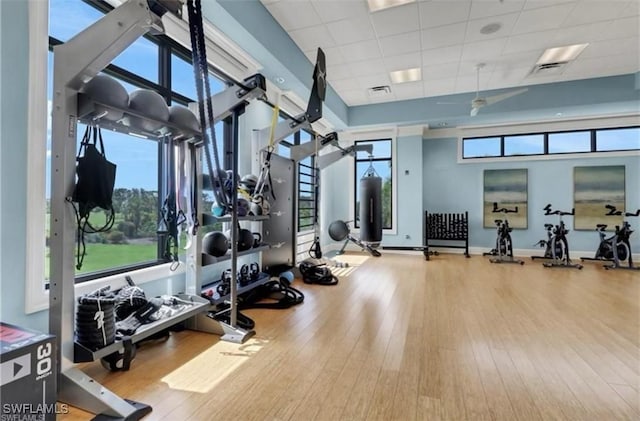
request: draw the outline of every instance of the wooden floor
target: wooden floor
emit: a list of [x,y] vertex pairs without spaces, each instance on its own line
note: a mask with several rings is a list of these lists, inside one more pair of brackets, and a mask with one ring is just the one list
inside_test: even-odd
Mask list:
[[[142,346],[129,372],[108,373],[97,363],[83,368],[88,374],[121,396],[151,404],[153,411],[145,420],[640,420],[640,272],[605,271],[597,264],[585,264],[585,269],[544,269],[539,262],[527,261],[525,265],[496,265],[479,256],[441,255],[426,263],[421,256],[385,254],[380,259],[351,255],[352,267],[344,270],[338,286],[310,286],[295,282],[306,295],[305,303],[291,310],[251,310],[246,312],[256,320],[257,337],[242,346],[219,341],[217,336],[189,331],[175,334],[166,342]],[[62,420],[91,419],[91,415],[73,408]]]

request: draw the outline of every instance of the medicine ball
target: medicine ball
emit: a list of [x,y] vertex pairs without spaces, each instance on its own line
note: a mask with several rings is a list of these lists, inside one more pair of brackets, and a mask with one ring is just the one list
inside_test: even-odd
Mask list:
[[253,233],[249,230],[243,228],[239,230],[238,243],[238,251],[243,251],[248,250],[252,248],[254,243],[254,238]]
[[347,237],[349,233],[349,229],[347,225],[344,221],[340,220],[336,220],[330,224],[328,231],[331,238],[335,241],[342,241]]
[[238,195],[237,200],[237,212],[238,216],[243,217],[248,215],[249,214],[250,206],[249,202],[247,199],[240,195]]
[[[115,79],[107,75],[99,74],[93,78],[83,87],[82,92],[84,93],[94,101],[122,109],[127,109],[129,106],[129,95],[124,87]],[[96,113],[103,116],[101,118],[112,121],[120,120],[123,116],[124,112],[109,109],[96,105]]]
[[211,255],[215,257],[219,257],[224,256],[229,248],[229,241],[227,237],[221,232],[217,231],[207,233],[203,238],[202,243],[202,249],[204,253]]
[[160,122],[151,121],[133,116],[129,117],[130,124],[135,127],[148,131],[156,131],[162,127],[162,122],[169,121],[169,109],[163,97],[155,91],[144,89],[138,89],[131,93],[129,97],[129,108],[136,111],[141,114],[160,121]]
[[[174,105],[169,108],[169,121],[181,127],[191,130],[195,132],[200,132],[201,130],[200,124],[195,114],[185,107],[180,105]],[[180,133],[174,133],[177,134],[182,134]]]

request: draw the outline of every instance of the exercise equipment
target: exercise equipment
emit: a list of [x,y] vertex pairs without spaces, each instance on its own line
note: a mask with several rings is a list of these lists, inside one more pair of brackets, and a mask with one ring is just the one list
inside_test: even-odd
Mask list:
[[359,211],[360,235],[360,241],[370,244],[374,247],[378,246],[382,238],[382,178],[378,176],[371,163],[364,175],[360,180],[360,207]]
[[483,253],[483,255],[498,256],[490,258],[490,263],[515,263],[523,265],[525,261],[514,258],[512,244],[511,235],[512,229],[509,225],[506,215],[509,213],[518,213],[518,209],[517,205],[514,209],[502,208],[498,208],[498,203],[494,201],[493,206],[492,213],[504,213],[505,215],[504,219],[499,219],[493,220],[497,228],[497,236],[494,250],[493,248],[489,253]]
[[[177,126],[189,128],[191,131],[196,132],[200,131],[201,127],[199,122],[197,118],[193,112],[186,107],[179,105],[172,105],[169,109],[169,122],[176,124]],[[183,137],[186,135],[179,130],[172,134],[177,138]]]
[[202,240],[202,248],[203,252],[212,256],[216,257],[220,257],[225,255],[229,249],[229,241],[227,237],[224,233],[217,231],[213,231],[205,234]]
[[336,253],[339,255],[344,253],[346,246],[350,241],[359,246],[363,250],[375,257],[380,257],[381,253],[369,244],[351,235],[349,226],[345,221],[337,220],[331,223],[328,229],[329,236],[335,241],[344,241],[342,248]]
[[569,232],[564,223],[562,216],[575,214],[575,208],[570,212],[556,210],[554,211],[551,204],[547,204],[543,209],[545,212],[545,216],[552,215],[558,215],[559,221],[557,225],[549,224],[544,224],[547,234],[547,239],[540,240],[537,244],[545,248],[544,256],[531,256],[532,260],[539,259],[551,260],[548,262],[544,262],[543,266],[548,268],[557,267],[582,269],[583,266],[579,264],[573,264],[570,258],[569,247],[567,236]]
[[153,132],[163,126],[163,122],[169,121],[170,112],[165,100],[161,95],[154,91],[146,89],[138,89],[129,94],[129,108],[149,118],[142,118],[132,115],[128,117],[131,125],[146,131]]
[[[429,260],[431,255],[439,255],[438,251],[432,251],[428,249],[431,247],[461,249],[465,249],[464,256],[470,258],[469,250],[468,215],[468,211],[461,213],[430,213],[425,210],[425,245],[422,249],[426,260]],[[430,240],[438,240],[445,241],[445,243],[440,242],[435,244],[430,242]],[[452,242],[464,242],[463,246]]]
[[[581,257],[581,261],[590,260],[608,261],[612,264],[602,266],[606,269],[617,269],[640,270],[640,267],[634,266],[630,241],[630,237],[633,232],[628,221],[624,220],[622,227],[616,225],[614,234],[607,239],[605,232],[607,225],[603,224],[598,224],[595,230],[599,233],[600,243],[593,258],[585,257]],[[613,215],[618,216],[622,215],[622,211],[617,210],[615,206],[609,204],[605,206],[608,211],[605,215]],[[635,213],[627,212],[623,213],[625,217],[636,217],[640,216],[640,208]],[[627,261],[626,267],[620,263]]]
[[101,105],[96,105],[96,112],[104,119],[111,121],[116,121],[122,119],[124,115],[123,109],[128,108],[129,102],[129,95],[124,87],[115,79],[107,75],[99,74],[94,77],[83,87],[81,91],[98,104],[108,105],[110,107],[105,107]]
[[338,279],[325,264],[314,259],[306,259],[299,264],[299,269],[303,279],[303,282],[307,284],[317,284],[330,286],[337,285],[339,281]]

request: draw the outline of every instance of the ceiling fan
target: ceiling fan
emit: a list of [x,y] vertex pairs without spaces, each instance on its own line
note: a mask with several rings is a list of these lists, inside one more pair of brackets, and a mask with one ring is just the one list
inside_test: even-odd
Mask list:
[[528,91],[528,88],[524,88],[511,91],[496,95],[484,97],[481,97],[479,92],[480,88],[480,70],[485,67],[485,63],[480,63],[476,65],[477,75],[477,83],[476,96],[471,101],[471,107],[470,116],[476,116],[481,108],[486,106],[491,105],[509,98],[523,93]]

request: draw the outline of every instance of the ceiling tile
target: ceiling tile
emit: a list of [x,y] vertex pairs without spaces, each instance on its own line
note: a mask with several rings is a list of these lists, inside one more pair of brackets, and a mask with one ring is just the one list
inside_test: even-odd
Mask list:
[[331,22],[327,24],[329,31],[338,45],[354,43],[355,42],[367,40],[375,38],[375,34],[369,18],[368,16],[360,16],[353,19],[344,19],[339,21]]
[[[467,62],[464,61],[459,64],[457,73],[458,77],[465,76],[477,76],[477,67],[478,63],[477,61]],[[480,75],[481,79],[488,78],[492,73],[496,65],[492,62],[483,62],[485,66],[480,69]]]
[[380,38],[379,41],[383,56],[391,56],[421,51],[421,39],[419,30],[402,34],[394,35],[387,37]]
[[472,2],[470,14],[470,19],[474,19],[512,13],[521,11],[525,2],[520,0],[506,0],[502,1],[488,0],[476,0]]
[[462,53],[462,44],[454,46],[434,49],[422,51],[422,65],[425,66],[440,64],[459,61]]
[[576,0],[527,0],[522,10],[527,10],[546,7],[555,6],[566,3],[571,3],[576,4]]
[[350,64],[350,69],[352,73],[355,77],[374,75],[382,70],[380,69],[385,69],[385,65],[383,59],[371,59],[373,60],[368,60],[357,62]]
[[385,57],[384,60],[386,66],[386,70],[390,72],[392,71],[408,69],[413,68],[418,68],[422,66],[422,60],[420,54],[405,54],[401,55],[389,57]]
[[507,42],[502,52],[504,54],[508,54],[529,51],[539,51],[540,55],[547,48],[553,47],[557,46],[555,42],[556,31],[546,31],[541,33],[532,33],[513,36],[508,38]]
[[426,97],[438,96],[448,94],[452,92],[455,88],[455,78],[444,78],[446,79],[431,80],[423,82],[423,89]]
[[423,81],[417,81],[415,82],[411,82],[399,84],[395,84],[391,86],[392,92],[394,93],[397,100],[406,100],[411,99],[420,98],[424,96]]
[[458,63],[457,62],[453,63],[447,63],[438,65],[424,66],[422,69],[422,77],[424,81],[430,80],[445,79],[457,75],[458,67]]
[[288,31],[316,25],[320,22],[320,18],[311,4],[306,1],[297,1],[295,2],[285,1],[278,2],[266,5],[267,9],[283,28]]
[[640,19],[637,15],[629,18],[620,19],[613,21],[606,34],[604,34],[605,39],[609,39],[624,38],[633,36],[640,37]]
[[319,26],[314,26],[291,31],[289,33],[291,37],[301,50],[312,50],[320,47],[325,51],[328,47],[332,47],[336,44],[324,25],[317,25]]
[[379,73],[379,74],[368,76],[361,76],[356,79],[357,86],[365,90],[377,86],[390,86],[391,82],[388,73]]
[[621,16],[628,4],[628,3],[620,1],[586,1],[578,4],[564,22],[564,24],[570,26],[596,22],[615,19]]
[[[325,52],[326,62],[327,66],[331,65],[335,65],[344,64],[346,61],[341,52],[339,47],[322,47],[324,54]],[[309,59],[311,63],[315,63],[316,58],[317,54],[317,46],[304,52]]]
[[446,25],[459,22],[465,22],[468,18],[471,5],[471,1],[457,1],[453,2],[433,1],[419,3],[420,22],[422,30],[424,29]]
[[637,52],[640,48],[640,40],[636,37],[630,37],[630,38],[611,40],[596,42],[591,44],[581,53],[580,58],[595,58],[599,57],[601,58],[610,56],[621,55],[632,52]]
[[330,82],[330,85],[339,93],[342,91],[353,90],[353,89],[358,87],[357,79],[353,78],[351,79],[345,79],[337,80]]
[[533,66],[508,67],[499,67],[497,66],[492,73],[487,85],[487,89],[495,89],[519,86],[525,84],[525,79],[530,72]]
[[351,66],[346,65],[331,65],[327,63],[327,79],[330,83],[331,81],[351,78],[354,76],[351,69]]
[[324,23],[335,21],[347,18],[352,18],[356,16],[363,16],[368,15],[368,10],[364,1],[325,0],[312,0],[311,3],[313,4],[314,8]]
[[408,32],[420,30],[418,7],[417,3],[412,3],[379,11],[370,15],[377,35],[379,37],[383,37]]
[[347,105],[351,106],[360,105],[364,104],[368,102],[368,98],[366,92],[360,88],[356,90],[351,90],[343,91],[339,93],[340,96]]
[[[518,12],[494,17],[471,20],[467,23],[465,42],[481,41],[509,36],[511,34],[519,16]],[[498,31],[492,34],[483,34],[480,32],[483,27],[493,23],[499,23],[503,26]]]
[[368,40],[366,41],[358,42],[351,44],[339,46],[339,48],[343,56],[347,62],[353,62],[382,57],[377,40]]
[[507,41],[507,38],[492,39],[494,40],[465,43],[462,53],[461,60],[466,61],[489,62],[492,58],[500,55]]
[[606,39],[611,37],[611,32],[610,30],[611,22],[609,21],[560,28],[555,31],[554,39],[555,45],[560,46],[584,43],[588,41],[588,43]]
[[500,55],[490,62],[494,65],[494,72],[502,70],[507,70],[524,66],[531,67],[536,63],[541,54],[538,50],[507,54]]
[[[475,92],[477,89],[477,80],[476,76],[465,76],[456,78],[455,92],[460,93],[471,92]],[[488,85],[488,78],[484,79],[484,81],[481,77],[480,82],[480,90],[486,90]]]
[[434,28],[421,31],[422,41],[422,49],[426,50],[455,45],[463,43],[466,29],[466,23],[460,23]]
[[640,15],[640,2],[636,0],[634,0],[629,2],[628,6],[623,10],[619,17],[632,16],[636,16]]
[[523,11],[520,15],[514,28],[513,29],[512,34],[519,34],[535,32],[558,28],[572,11],[574,7],[574,4],[570,3],[556,6]]

